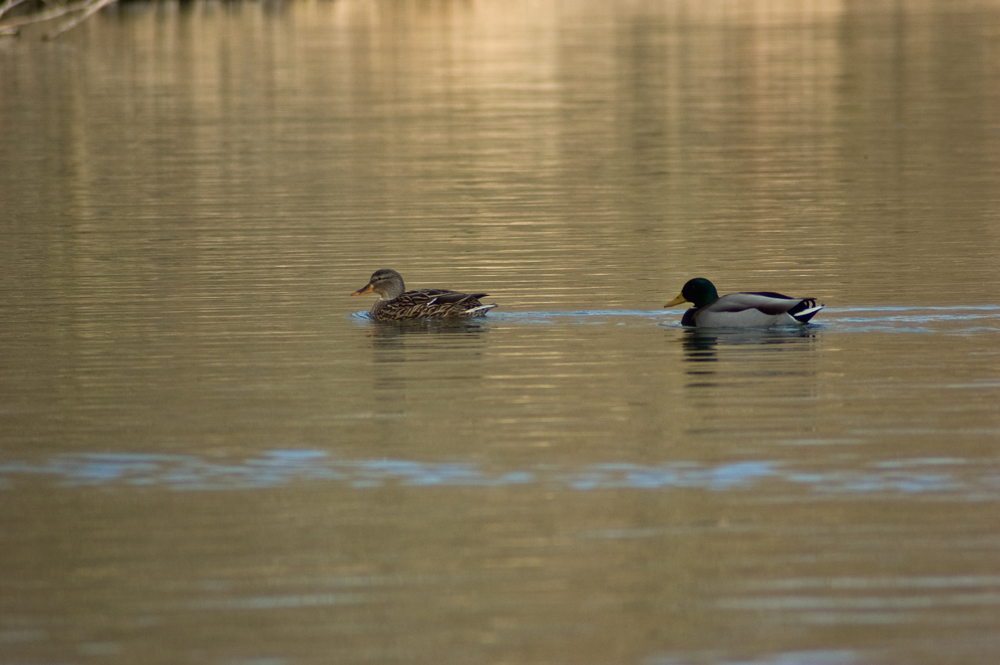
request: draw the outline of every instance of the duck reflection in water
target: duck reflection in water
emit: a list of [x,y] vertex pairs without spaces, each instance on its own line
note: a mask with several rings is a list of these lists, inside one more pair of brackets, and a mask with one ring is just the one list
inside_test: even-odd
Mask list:
[[425,320],[409,322],[405,325],[372,325],[367,335],[372,341],[374,348],[382,350],[401,350],[408,347],[413,348],[425,345],[456,344],[464,346],[467,340],[478,338],[489,329],[488,325],[480,321],[461,319],[440,319],[438,320]]
[[399,406],[428,390],[428,384],[446,377],[448,384],[463,384],[467,381],[481,381],[483,376],[483,350],[486,344],[485,333],[491,328],[487,324],[470,320],[452,319],[448,320],[428,320],[401,325],[371,324],[366,335],[371,342],[371,365],[368,374],[378,403],[385,406],[376,412],[382,416],[397,416],[403,413]]
[[718,350],[719,346],[746,347],[756,350],[766,347],[784,346],[786,348],[810,346],[817,334],[814,328],[805,327],[799,328],[745,329],[718,329],[710,330],[694,328],[685,329],[681,340],[683,345],[685,360],[690,363],[697,363],[702,366],[690,366],[686,372],[690,375],[704,375],[716,372],[704,363],[715,363],[719,361]]

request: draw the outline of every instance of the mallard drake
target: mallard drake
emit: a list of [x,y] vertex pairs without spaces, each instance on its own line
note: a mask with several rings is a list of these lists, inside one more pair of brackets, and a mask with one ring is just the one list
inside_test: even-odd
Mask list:
[[706,278],[695,278],[687,282],[678,296],[664,306],[671,307],[687,301],[695,305],[684,313],[681,323],[686,326],[705,327],[764,327],[807,323],[825,305],[817,305],[814,298],[795,298],[772,292],[731,293],[720,297],[715,286]]
[[479,299],[489,295],[484,293],[468,294],[449,290],[429,289],[406,291],[402,276],[393,269],[381,269],[373,273],[368,284],[351,295],[358,296],[375,292],[381,296],[374,304],[370,312],[371,318],[381,321],[397,321],[430,318],[460,318],[483,316],[497,304],[482,304]]

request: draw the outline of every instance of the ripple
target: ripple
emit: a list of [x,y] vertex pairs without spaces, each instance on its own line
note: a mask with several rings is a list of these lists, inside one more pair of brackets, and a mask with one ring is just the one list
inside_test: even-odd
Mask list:
[[[930,306],[827,307],[810,325],[788,329],[818,332],[888,332],[914,334],[933,333],[987,334],[1000,332],[1000,306],[989,305],[946,307]],[[545,325],[566,324],[589,325],[625,325],[637,322],[646,322],[670,329],[682,329],[680,322],[683,310],[589,310],[510,312],[496,311],[474,321],[481,325]],[[348,315],[358,324],[374,325],[367,312],[359,311]]]
[[861,652],[846,650],[812,650],[785,652],[757,656],[750,660],[731,660],[721,658],[719,654],[710,652],[706,653],[664,654],[654,656],[643,661],[643,665],[700,665],[704,663],[711,663],[715,665],[851,665],[863,661]]
[[333,483],[359,489],[389,486],[419,487],[488,487],[530,485],[577,491],[619,490],[662,491],[678,489],[697,489],[715,492],[757,488],[766,484],[807,489],[817,495],[959,496],[975,500],[992,500],[1000,496],[1000,471],[996,460],[965,460],[954,458],[918,458],[873,462],[854,468],[812,470],[792,467],[777,461],[737,461],[712,465],[690,461],[674,461],[651,465],[624,463],[602,463],[587,465],[541,465],[520,469],[488,469],[472,461],[431,462],[396,459],[340,460],[320,450],[271,450],[257,457],[236,460],[205,459],[197,456],[136,453],[90,453],[58,455],[41,462],[11,461],[0,464],[0,488],[9,490],[32,477],[58,486],[79,487],[128,486],[137,487],[158,487],[176,491],[207,491],[272,488],[307,482]]

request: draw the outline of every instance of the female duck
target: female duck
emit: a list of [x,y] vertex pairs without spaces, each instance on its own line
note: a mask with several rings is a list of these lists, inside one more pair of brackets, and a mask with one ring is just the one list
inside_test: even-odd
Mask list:
[[482,304],[479,299],[485,297],[485,293],[467,294],[449,290],[429,289],[405,291],[403,279],[399,273],[390,269],[381,269],[372,274],[368,284],[351,295],[358,296],[369,293],[377,293],[380,297],[374,304],[370,312],[372,318],[379,321],[398,321],[420,319],[461,318],[483,316],[497,304]]
[[684,313],[681,323],[686,326],[705,327],[763,327],[804,324],[825,306],[817,304],[814,298],[793,298],[773,292],[736,293],[719,296],[715,286],[706,278],[695,278],[685,284],[680,295],[664,306],[671,307],[688,301],[695,306]]

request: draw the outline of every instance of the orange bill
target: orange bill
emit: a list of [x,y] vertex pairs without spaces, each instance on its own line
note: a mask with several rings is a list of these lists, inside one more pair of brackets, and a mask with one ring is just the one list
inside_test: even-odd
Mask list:
[[374,292],[373,285],[370,283],[361,289],[352,293],[352,296],[359,296],[370,293]]

